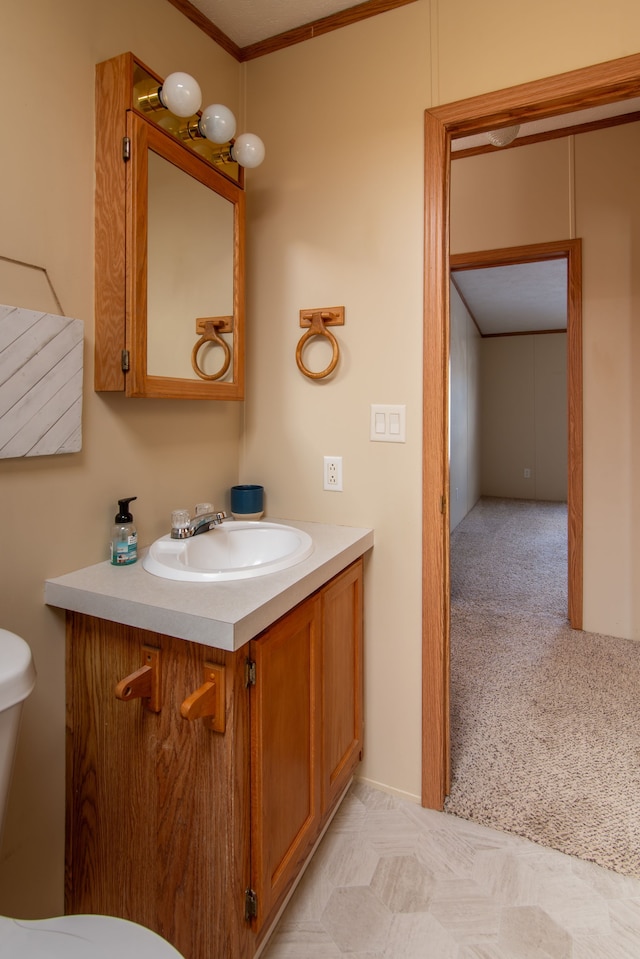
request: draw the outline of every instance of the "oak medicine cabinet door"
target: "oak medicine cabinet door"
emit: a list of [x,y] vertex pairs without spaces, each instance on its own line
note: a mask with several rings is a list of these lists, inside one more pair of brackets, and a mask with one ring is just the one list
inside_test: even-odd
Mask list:
[[244,369],[245,201],[243,174],[206,151],[206,142],[182,136],[186,122],[166,111],[145,108],[149,92],[162,85],[162,79],[129,52],[96,65],[96,100],[100,122],[96,125],[95,256],[95,358],[94,387],[96,391],[119,391],[130,397],[236,400],[244,399]]
[[255,683],[250,694],[252,756],[251,783],[252,839],[252,886],[257,900],[256,933],[288,892],[317,837],[320,820],[320,778],[318,774],[320,762],[320,597],[315,596],[300,605],[251,643],[251,657],[255,665]]

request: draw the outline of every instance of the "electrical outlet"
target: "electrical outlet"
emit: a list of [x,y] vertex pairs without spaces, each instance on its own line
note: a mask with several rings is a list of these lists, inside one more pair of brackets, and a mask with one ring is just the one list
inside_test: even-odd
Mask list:
[[531,469],[529,468],[524,468],[524,478],[527,479],[531,478]]
[[338,456],[324,456],[324,476],[323,489],[333,491],[343,491],[342,465],[342,457]]

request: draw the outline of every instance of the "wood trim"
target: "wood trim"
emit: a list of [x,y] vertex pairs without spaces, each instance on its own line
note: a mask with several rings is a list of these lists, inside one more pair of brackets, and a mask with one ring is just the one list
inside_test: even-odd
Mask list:
[[246,61],[257,58],[314,38],[374,16],[414,2],[416,0],[367,0],[365,2],[291,30],[282,33],[247,46],[241,49],[241,60]]
[[582,246],[580,240],[575,240],[568,251],[568,405],[568,565],[569,599],[568,616],[570,624],[574,629],[582,629],[583,623],[583,454],[583,360],[582,337]]
[[[131,142],[131,157],[127,165],[127,248],[133,252],[133,257],[127,257],[127,269],[133,260],[127,278],[126,348],[130,351],[131,367],[126,379],[126,395],[132,397],[242,400],[244,396],[244,305],[245,195],[240,186],[217,172],[196,155],[187,151],[167,133],[147,121],[133,110],[128,112],[128,132]],[[201,380],[149,375],[147,371],[147,265],[148,151],[152,151],[234,204],[234,298],[232,368],[233,380],[218,383]]]
[[225,34],[206,16],[188,0],[167,0],[186,17],[239,62],[243,60],[241,48]]
[[129,353],[131,365],[125,379],[127,396],[144,396],[147,373],[147,232],[148,210],[148,156],[150,126],[130,110],[127,114],[127,134],[130,140],[131,158],[126,164],[127,180],[126,203],[126,247],[128,252],[126,266],[126,348]]
[[567,333],[567,328],[533,330],[523,330],[500,333],[496,333],[480,334],[481,338],[485,339],[496,338],[501,338],[519,336],[527,336],[550,335],[561,333]]
[[425,119],[425,164],[428,172],[425,196],[425,243],[423,449],[423,677],[422,804],[432,808],[442,808],[449,783],[449,560],[448,469],[447,444],[443,440],[447,433],[449,327],[448,323],[449,307],[448,278],[449,270],[449,219],[450,159],[445,127],[434,116],[427,113]]
[[575,240],[561,240],[503,248],[476,251],[458,254],[450,254],[450,268],[454,270],[485,269],[488,264],[501,265],[513,265],[557,259],[566,259],[572,244],[579,242]]
[[[443,345],[447,342],[449,325],[447,294],[449,227],[450,138],[571,111],[640,95],[640,55],[634,55],[446,105],[425,111],[425,239],[423,493],[424,516],[423,541],[423,734],[422,803],[437,810],[443,807],[449,772],[448,724],[449,720],[449,638],[448,615],[449,595],[448,546],[444,540],[442,518],[435,504],[447,496],[447,467],[442,465],[447,449],[447,425],[443,412],[448,400],[448,386],[443,370]],[[582,454],[571,461],[568,475],[574,502],[582,503]],[[581,412],[573,411],[569,422],[570,442],[581,451],[582,431]],[[582,553],[582,530],[572,530],[576,553],[569,561],[573,564]],[[570,392],[581,389],[581,366],[571,372]],[[580,293],[577,286],[570,289],[570,303],[578,310]],[[572,611],[572,626],[582,623],[581,605]],[[582,355],[581,341],[571,342],[575,355]]]
[[438,119],[452,138],[484,132],[495,128],[577,111],[585,108],[640,96],[640,53],[626,57],[520,85],[433,108],[429,112]]
[[380,14],[414,2],[416,0],[367,0],[357,5],[246,46],[241,48],[223,32],[188,0],[167,0],[240,63],[263,56]]
[[95,320],[94,385],[95,391],[124,391],[125,381],[121,363],[121,353],[125,343],[125,196],[126,166],[122,159],[122,139],[126,132],[125,117],[129,105],[133,62],[131,54],[125,54],[96,66],[96,114],[101,120],[96,125],[95,198],[95,278],[94,311]]

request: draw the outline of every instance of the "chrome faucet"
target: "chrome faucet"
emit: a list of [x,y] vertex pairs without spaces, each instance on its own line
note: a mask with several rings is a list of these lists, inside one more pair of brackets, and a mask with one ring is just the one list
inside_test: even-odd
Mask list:
[[214,511],[198,514],[191,518],[188,512],[182,510],[180,511],[175,511],[172,517],[171,538],[178,539],[188,538],[208,531],[219,525],[227,518],[227,514],[223,511]]

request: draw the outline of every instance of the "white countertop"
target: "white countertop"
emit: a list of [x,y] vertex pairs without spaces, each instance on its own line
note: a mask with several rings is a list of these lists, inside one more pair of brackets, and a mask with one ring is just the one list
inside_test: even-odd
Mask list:
[[45,602],[49,605],[164,634],[221,649],[235,651],[373,547],[373,530],[286,520],[272,520],[307,531],[314,541],[314,550],[306,560],[286,570],[239,581],[212,583],[175,582],[155,576],[144,569],[140,560],[131,566],[116,567],[107,561],[47,580],[45,584]]

